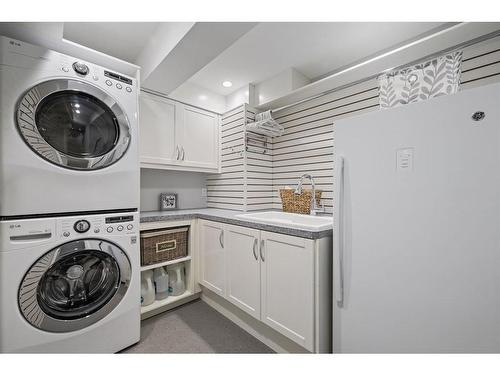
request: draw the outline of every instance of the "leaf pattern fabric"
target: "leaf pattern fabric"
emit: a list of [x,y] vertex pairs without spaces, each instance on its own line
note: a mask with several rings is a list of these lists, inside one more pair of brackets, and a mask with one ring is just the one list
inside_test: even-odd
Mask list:
[[417,65],[383,75],[379,77],[379,104],[382,109],[389,108],[416,102],[444,95],[454,94],[459,91],[462,60],[463,55],[462,51],[457,51]]

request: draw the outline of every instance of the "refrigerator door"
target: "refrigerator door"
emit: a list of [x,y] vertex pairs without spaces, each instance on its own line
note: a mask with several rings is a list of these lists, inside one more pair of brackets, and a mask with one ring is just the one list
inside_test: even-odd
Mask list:
[[[335,128],[336,178],[334,211],[339,209],[335,224],[341,230],[335,232],[334,269],[336,283],[334,301],[334,352],[384,353],[500,352],[500,85],[492,85],[389,110],[382,110],[337,122]],[[343,171],[338,168],[343,158]]]

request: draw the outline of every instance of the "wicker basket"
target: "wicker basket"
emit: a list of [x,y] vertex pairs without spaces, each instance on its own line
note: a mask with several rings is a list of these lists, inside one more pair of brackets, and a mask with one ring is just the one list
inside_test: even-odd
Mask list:
[[189,227],[178,227],[180,228],[153,230],[141,232],[140,236],[141,260],[141,266],[145,266],[168,261],[180,258],[187,256],[188,240],[188,231]]
[[[301,194],[295,194],[295,189],[280,189],[280,196],[282,201],[283,211],[286,212],[304,214],[310,214],[312,190],[308,189],[303,189]],[[315,190],[315,197],[319,207],[322,192],[321,190]]]

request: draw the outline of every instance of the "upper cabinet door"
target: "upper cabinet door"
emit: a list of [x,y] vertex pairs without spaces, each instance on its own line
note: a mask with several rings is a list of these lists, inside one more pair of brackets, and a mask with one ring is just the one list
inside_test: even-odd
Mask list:
[[262,255],[261,268],[261,321],[311,351],[314,351],[314,241],[270,232],[261,231],[261,246],[260,250]]
[[195,167],[213,169],[218,169],[219,163],[219,117],[217,114],[192,107],[184,105],[182,108],[182,118],[180,143],[180,159],[183,164]]
[[177,158],[178,151],[176,148],[176,132],[175,128],[176,120],[176,102],[154,95],[143,92],[141,92],[139,100],[140,104],[139,113],[140,145],[140,159],[141,163],[159,164],[158,165],[175,163]]
[[260,320],[260,258],[259,253],[260,231],[240,226],[225,225],[226,249],[226,266],[227,290],[226,295],[228,300],[255,318]]
[[225,295],[225,285],[226,281],[225,272],[225,266],[224,235],[223,224],[215,222],[200,220],[199,229],[199,242],[198,240],[200,262],[199,277],[199,283],[216,293],[223,296]]

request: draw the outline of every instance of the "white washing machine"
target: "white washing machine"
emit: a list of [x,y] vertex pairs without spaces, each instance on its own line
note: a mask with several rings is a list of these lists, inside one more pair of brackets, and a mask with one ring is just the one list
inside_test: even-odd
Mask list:
[[100,215],[72,216],[18,220],[8,220],[0,222],[0,352],[112,353],[136,343],[140,337],[140,269],[138,237],[139,231],[139,214],[135,212]]
[[5,37],[0,36],[0,187],[0,217],[4,218],[51,213],[69,213],[139,208],[138,117],[138,83],[134,79],[81,60],[39,47]]

